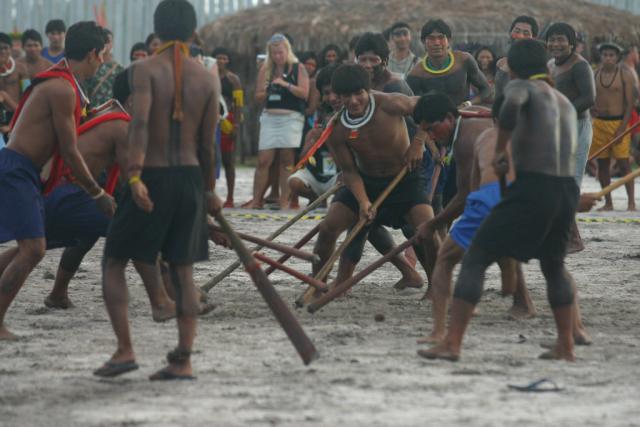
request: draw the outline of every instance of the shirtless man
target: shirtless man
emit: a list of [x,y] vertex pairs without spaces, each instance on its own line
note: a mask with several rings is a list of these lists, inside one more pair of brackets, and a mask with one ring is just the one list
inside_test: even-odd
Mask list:
[[[526,39],[537,39],[539,29],[536,19],[530,16],[522,15],[516,18],[512,23],[509,32],[510,43],[513,43],[519,40]],[[494,82],[496,99],[503,94],[504,89],[511,79],[506,57],[502,57],[497,61],[496,68],[496,72]]]
[[[621,63],[622,48],[614,43],[602,43],[598,48],[602,63],[595,73],[596,97],[595,104],[592,110],[593,120],[593,142],[591,146],[590,155],[598,151],[612,140],[622,134],[628,127],[636,101],[635,88],[635,79],[629,68]],[[631,135],[627,135],[619,142],[597,156],[598,170],[598,176],[602,189],[610,184],[611,157],[615,158],[618,167],[623,176],[631,172],[630,159]],[[628,211],[635,211],[634,184],[632,179],[625,186],[628,198]],[[605,205],[599,209],[605,211],[613,210],[611,194],[606,194],[605,199]]]
[[80,120],[83,98],[76,79],[83,80],[95,73],[100,64],[104,44],[101,29],[93,22],[80,22],[69,28],[69,38],[66,52],[68,61],[60,64],[50,75],[34,81],[20,103],[8,146],[0,151],[0,210],[0,243],[17,239],[18,247],[9,250],[0,255],[0,339],[16,338],[5,327],[4,318],[11,303],[28,276],[45,254],[45,240],[43,206],[39,173],[41,168],[58,152],[54,158],[55,162],[61,157],[71,170],[78,183],[96,202],[101,211],[110,217],[115,210],[115,202],[93,179],[76,146],[76,127]]
[[576,156],[576,173],[575,178],[579,188],[581,185],[587,161],[593,133],[589,110],[594,104],[596,97],[593,72],[589,64],[582,56],[575,52],[577,44],[577,38],[575,30],[567,23],[554,23],[546,30],[546,38],[547,48],[552,58],[547,65],[552,79],[557,89],[569,99],[577,111],[578,141]]
[[212,57],[216,59],[220,76],[221,92],[228,108],[228,114],[226,119],[221,122],[221,146],[220,144],[222,162],[225,172],[227,187],[227,197],[223,207],[228,208],[234,208],[235,171],[234,159],[235,143],[238,136],[238,129],[243,120],[243,116],[244,96],[242,87],[239,77],[228,69],[228,65],[230,61],[230,54],[228,50],[224,48],[216,48],[212,53]]
[[[359,218],[369,222],[398,228],[407,223],[415,227],[433,217],[433,212],[428,203],[420,168],[426,135],[420,131],[410,144],[404,117],[412,113],[417,99],[398,94],[373,93],[370,89],[371,81],[369,73],[362,66],[345,64],[336,70],[332,79],[333,91],[339,95],[345,109],[327,142],[342,172],[345,187],[338,191],[320,228],[314,251],[320,258],[320,262],[314,266],[314,274],[322,267],[333,251],[338,236],[356,223]],[[385,200],[377,211],[372,208],[372,203],[406,164],[411,170]],[[424,243],[421,249],[426,252],[427,258],[423,266],[430,278],[437,249],[436,244]]]
[[[457,218],[439,250],[435,266],[432,286],[433,312],[433,329],[430,336],[418,340],[418,343],[435,343],[443,339],[446,331],[446,317],[451,291],[451,282],[454,268],[461,260],[480,224],[500,199],[500,187],[492,165],[495,149],[497,130],[489,119],[465,118],[460,115],[456,107],[446,95],[440,92],[434,92],[421,98],[415,109],[414,118],[427,133],[437,142],[446,146],[458,164],[457,185],[457,193],[444,210],[433,219],[420,227],[419,231],[421,238],[433,238],[434,231],[447,225]],[[524,276],[520,265],[509,259],[500,259],[498,262],[502,271],[503,290],[508,290],[511,294],[515,288],[513,306],[510,310],[510,315],[514,318],[527,318],[535,315],[535,310],[524,281]],[[494,114],[497,115],[502,98],[500,96],[494,104]],[[507,178],[509,182],[513,182],[515,174],[511,168]]]
[[103,289],[106,306],[118,341],[116,353],[93,375],[111,377],[137,369],[128,322],[125,268],[129,259],[154,265],[159,251],[168,265],[175,290],[179,338],[177,348],[166,356],[169,365],[151,376],[150,380],[193,379],[190,355],[196,332],[196,319],[199,309],[198,296],[193,281],[192,264],[208,258],[206,211],[215,216],[223,204],[213,192],[215,181],[215,132],[219,111],[219,95],[218,76],[214,76],[197,61],[188,56],[188,44],[193,38],[197,22],[194,7],[186,0],[163,0],[154,12],[154,31],[164,43],[151,58],[135,63],[130,69],[133,108],[132,121],[130,125],[126,175],[129,184],[122,196],[121,203],[109,229],[105,246]]
[[[94,202],[73,181],[73,177],[68,173],[61,182],[44,200],[47,249],[61,247],[65,248],[60,261],[53,288],[44,302],[47,307],[54,308],[67,309],[73,306],[68,296],[68,286],[86,253],[93,247],[98,238],[106,236],[110,219],[97,209]],[[78,128],[78,148],[95,180],[105,171],[107,176],[106,191],[111,194],[116,186],[120,170],[119,165],[126,164],[127,137],[130,117],[122,106],[126,106],[129,95],[128,76],[126,72],[122,72],[116,77],[113,89],[114,98],[109,105]],[[168,296],[160,278],[159,270],[154,266],[134,261],[134,266],[142,278],[151,303],[153,320],[163,321],[175,316],[175,305]]]
[[25,56],[16,62],[25,66],[26,72],[27,79],[32,79],[37,74],[54,65],[40,54],[43,48],[42,43],[42,38],[39,32],[33,29],[29,29],[24,32],[22,36],[22,42],[25,53]]
[[4,33],[0,33],[0,132],[5,136],[9,131],[9,124],[17,107],[22,91],[22,81],[28,79],[25,66],[18,61],[14,60],[11,55],[12,41],[10,36]]
[[497,176],[506,175],[509,169],[509,158],[506,148],[510,138],[516,179],[477,231],[463,261],[456,285],[452,307],[450,326],[444,340],[433,348],[419,351],[419,356],[457,361],[460,356],[462,340],[476,305],[481,297],[485,270],[501,257],[508,256],[524,262],[532,258],[538,258],[547,283],[547,292],[558,330],[558,337],[555,347],[540,358],[574,361],[572,325],[573,321],[575,285],[564,264],[570,227],[575,215],[579,194],[575,179],[575,154],[577,142],[576,112],[568,99],[539,76],[546,73],[546,53],[544,45],[535,40],[521,40],[510,48],[508,55],[509,68],[516,79],[506,87],[504,103],[499,113],[499,129],[494,163]]

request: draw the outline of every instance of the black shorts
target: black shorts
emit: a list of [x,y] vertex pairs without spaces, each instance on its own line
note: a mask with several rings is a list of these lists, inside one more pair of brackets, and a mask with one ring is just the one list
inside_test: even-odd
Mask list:
[[110,224],[105,245],[105,257],[117,259],[130,259],[152,264],[156,262],[158,253],[162,253],[163,259],[171,263],[180,264],[190,264],[208,259],[208,244],[206,215],[201,168],[195,166],[179,166],[181,167],[144,168],[141,178],[147,188],[154,207],[150,214],[139,209],[133,200],[129,186],[124,190],[115,215]]
[[534,258],[538,259],[551,258],[565,258],[567,245],[579,198],[579,189],[573,177],[557,177],[543,174],[518,172],[516,180],[508,189],[502,201],[498,203],[481,225],[472,242],[472,246],[476,245],[497,257],[508,256],[524,262]]
[[[399,228],[406,224],[404,217],[414,206],[421,204],[428,204],[427,198],[428,196],[425,191],[425,178],[421,168],[417,168],[407,174],[385,200],[379,208],[374,223],[397,228]],[[368,197],[372,204],[377,198],[388,186],[395,177],[373,177],[360,173]],[[336,194],[332,203],[341,202],[357,214],[359,213],[359,203],[350,190],[344,185]]]

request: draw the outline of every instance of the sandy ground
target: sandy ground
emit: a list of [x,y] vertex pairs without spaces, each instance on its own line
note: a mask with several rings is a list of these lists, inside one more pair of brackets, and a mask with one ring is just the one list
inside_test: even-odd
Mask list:
[[[582,215],[581,230],[588,249],[566,261],[578,284],[586,326],[594,339],[593,346],[577,348],[577,363],[539,361],[540,342],[554,337],[555,328],[545,297],[545,286],[536,262],[525,266],[526,277],[539,314],[534,320],[510,321],[505,315],[511,301],[500,297],[497,269],[489,270],[480,314],[471,323],[460,362],[428,361],[417,357],[415,339],[430,330],[430,305],[418,301],[422,290],[395,292],[390,286],[399,278],[392,266],[385,266],[356,287],[351,296],[334,303],[314,315],[299,310],[296,315],[320,352],[320,358],[306,368],[244,272],[238,270],[209,293],[220,307],[200,320],[193,361],[197,382],[151,384],[146,377],[163,365],[164,354],[176,345],[175,323],[156,324],[151,320],[149,305],[140,280],[133,270],[129,271],[131,322],[140,370],[113,380],[99,380],[90,373],[109,357],[115,342],[101,297],[99,265],[103,242],[91,251],[71,286],[71,297],[77,307],[67,311],[46,310],[41,303],[52,285],[60,251],[51,251],[34,271],[7,316],[7,325],[23,339],[14,343],[0,343],[0,426],[324,426],[503,425],[536,426],[540,425],[623,426],[640,425],[640,330],[638,326],[640,299],[640,214],[615,213]],[[211,247],[211,261],[196,266],[196,279],[201,285],[235,259],[233,252]],[[264,236],[283,223],[272,220],[247,219],[229,212],[229,219],[240,230]],[[550,378],[565,390],[558,393],[523,393],[507,389],[507,384],[525,385],[541,378]],[[279,293],[290,304],[304,286],[279,272],[271,276]],[[314,225],[313,221],[300,221],[278,241],[292,243]],[[251,170],[240,170],[237,200],[247,200],[252,178]],[[618,210],[625,206],[624,191],[617,191],[615,199]],[[583,190],[597,188],[594,178],[587,178]],[[363,259],[368,263],[376,257],[370,248]],[[293,266],[308,271],[304,262],[291,262]],[[377,312],[386,315],[383,322],[373,320]]]

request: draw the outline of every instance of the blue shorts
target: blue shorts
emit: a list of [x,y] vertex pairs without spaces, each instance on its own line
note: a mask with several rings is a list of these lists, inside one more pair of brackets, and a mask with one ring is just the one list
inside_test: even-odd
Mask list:
[[96,203],[86,192],[76,185],[68,183],[57,186],[44,200],[47,249],[75,246],[79,240],[93,239],[105,236],[109,225],[110,219],[98,209]]
[[500,183],[497,181],[482,185],[479,189],[469,194],[466,199],[465,208],[463,213],[454,223],[449,234],[452,239],[461,247],[466,250],[470,245],[473,238],[481,224],[501,199],[500,188]]
[[41,238],[45,236],[43,199],[41,193],[41,184],[38,170],[28,158],[6,147],[0,150],[0,243],[15,240]]

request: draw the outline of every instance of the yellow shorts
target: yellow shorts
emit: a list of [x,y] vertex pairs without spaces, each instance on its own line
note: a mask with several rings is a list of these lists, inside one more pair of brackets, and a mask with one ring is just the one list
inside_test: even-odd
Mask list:
[[[609,120],[593,119],[593,137],[590,149],[589,156],[598,151],[607,144],[612,141],[617,130],[621,124],[623,120]],[[630,157],[630,152],[631,136],[627,134],[621,141],[615,144],[596,157],[599,159],[603,159],[612,157],[616,159],[625,159]]]

